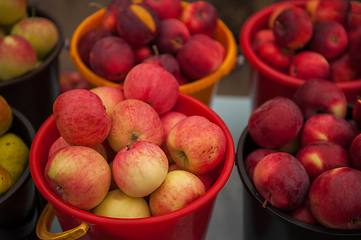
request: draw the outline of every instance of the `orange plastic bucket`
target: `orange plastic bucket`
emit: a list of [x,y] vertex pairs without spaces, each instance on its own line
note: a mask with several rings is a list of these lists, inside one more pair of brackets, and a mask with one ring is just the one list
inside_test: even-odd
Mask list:
[[[219,18],[215,32],[215,39],[221,43],[225,47],[226,53],[225,59],[219,68],[211,74],[201,79],[180,86],[180,92],[190,95],[196,98],[206,104],[209,105],[212,98],[215,93],[218,82],[222,77],[227,75],[235,67],[237,55],[238,54],[236,41],[233,34],[224,23]],[[105,86],[103,85],[114,86],[121,86],[119,84],[100,77],[88,68],[82,61],[77,51],[77,45],[80,37],[86,32],[94,28],[101,27],[101,21],[105,13],[105,8],[99,10],[86,18],[81,22],[75,31],[71,39],[70,46],[70,58],[74,63],[76,67],[83,77],[88,80],[92,87]],[[183,8],[190,3],[182,2],[182,8]]]
[[[193,97],[181,93],[174,109],[188,115],[200,115],[219,125],[226,135],[227,147],[225,155],[223,159],[217,167],[211,171],[214,182],[213,186],[200,198],[188,205],[176,211],[167,214],[138,219],[121,219],[98,216],[79,209],[67,203],[57,196],[47,185],[44,179],[44,170],[47,160],[48,151],[53,142],[60,136],[55,124],[54,119],[52,115],[45,121],[38,131],[34,139],[30,152],[30,170],[35,183],[40,192],[49,202],[43,211],[38,221],[37,228],[37,234],[42,239],[75,239],[82,237],[81,239],[111,239],[144,240],[142,239],[155,240],[200,240],[205,239],[215,203],[217,195],[226,183],[233,169],[235,156],[235,151],[232,136],[226,125],[220,117],[209,107]],[[65,232],[57,233],[50,233],[49,230],[54,216],[56,216],[62,228]]]

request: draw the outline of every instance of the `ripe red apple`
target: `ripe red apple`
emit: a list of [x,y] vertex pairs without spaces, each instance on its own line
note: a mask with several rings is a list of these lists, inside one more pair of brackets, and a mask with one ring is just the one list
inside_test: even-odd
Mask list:
[[303,8],[296,6],[285,9],[279,14],[275,21],[273,28],[273,32],[276,39],[282,46],[293,49],[300,49],[304,47],[308,43],[312,36],[313,26],[309,14]]
[[288,73],[292,60],[295,54],[294,50],[284,47],[281,45],[276,41],[271,41],[266,43],[265,43],[261,46],[260,46],[258,50],[258,54],[262,60],[264,60],[267,64],[276,69],[282,72],[287,73]]
[[344,53],[348,45],[348,38],[347,33],[345,27],[338,22],[332,21],[324,21],[318,23],[314,25],[313,29],[313,33],[312,37],[307,46],[309,50],[317,52],[321,54],[328,60],[330,60],[339,57],[343,53]]
[[141,63],[143,60],[149,56],[155,55],[154,54],[154,52],[152,48],[148,45],[143,45],[139,46],[132,46],[132,47],[134,54],[135,61],[134,65]]
[[350,20],[348,24],[348,29],[352,29],[352,28],[361,24],[361,2],[354,0],[350,0],[351,8],[351,16]]
[[59,76],[59,89],[60,93],[73,89],[85,89],[89,90],[91,88],[89,83],[79,72],[75,71],[63,71],[65,72],[61,72]]
[[202,174],[210,171],[216,167],[223,158],[226,150],[226,138],[221,128],[216,124],[201,116],[193,115],[183,119],[173,126],[168,135],[167,142],[167,147],[172,158],[177,165],[181,168],[189,171],[195,174]]
[[7,81],[23,75],[28,72],[34,69],[37,63],[37,58],[35,50],[31,43],[24,38],[20,36],[16,35],[8,35],[0,39],[0,81]]
[[269,203],[281,210],[292,210],[300,206],[307,196],[307,194],[310,184],[309,178],[305,169],[299,161],[295,157],[290,154],[282,152],[277,152],[266,155],[257,165],[254,170],[253,179],[255,186],[261,195],[265,198],[264,207]]
[[[309,200],[308,195],[305,200],[300,206],[293,210],[289,212],[288,211],[288,215],[300,221],[316,226],[321,226],[321,225],[314,217],[311,211],[309,204]],[[311,0],[310,2],[312,2]]]
[[280,13],[284,11],[286,9],[292,7],[296,6],[295,5],[290,3],[285,2],[275,7],[270,14],[267,21],[268,25],[268,29],[272,31],[276,18],[278,17]]
[[111,174],[109,166],[107,162],[98,152],[91,148],[82,146],[70,146],[59,150],[50,157],[46,164],[44,172],[44,177],[47,184],[60,198],[72,205],[83,210],[89,210],[95,207],[104,199],[108,192],[111,180]]
[[136,141],[126,146],[118,152],[113,161],[113,166],[112,170],[114,179],[119,189],[129,196],[134,197],[144,197],[150,194],[159,187],[167,176],[169,165],[167,157],[161,148],[157,145],[153,143],[145,141]]
[[203,34],[212,37],[216,28],[218,19],[219,18],[218,11],[210,2],[204,1],[196,1],[188,4],[183,10],[179,18],[188,28],[191,34]]
[[103,142],[107,137],[111,127],[111,120],[107,113],[99,96],[89,90],[83,89],[73,89],[60,94],[56,99],[53,105],[53,114],[57,128],[60,134],[69,145],[93,146]]
[[272,153],[278,152],[276,150],[267,148],[259,148],[254,150],[249,154],[247,156],[244,163],[247,174],[251,181],[253,181],[253,177],[254,169],[259,162],[260,161],[266,156]]
[[350,167],[350,157],[347,150],[340,145],[336,143],[327,141],[319,141],[310,143],[304,146],[297,152],[296,157],[301,163],[305,168],[310,178],[311,182],[318,176],[322,173],[330,169],[341,167]]
[[160,146],[162,143],[164,136],[162,124],[159,116],[155,110],[147,103],[143,101],[134,99],[127,99],[117,104],[111,117],[112,126],[107,139],[112,149],[116,152],[118,152],[128,145],[136,141],[146,141],[154,143]]
[[27,9],[27,1],[25,0],[0,0],[0,25],[11,25],[15,23],[25,16]]
[[110,86],[100,86],[90,89],[90,91],[91,91],[98,95],[102,101],[102,102],[109,117],[112,115],[117,104],[125,99],[123,91],[118,87]]
[[124,95],[126,99],[137,99],[146,102],[155,109],[158,114],[161,115],[171,110],[174,106],[178,98],[179,92],[179,87],[177,79],[168,71],[164,68],[156,64],[146,63],[142,63],[133,67],[129,72],[124,81]]
[[262,29],[256,32],[254,37],[252,41],[252,46],[257,53],[258,53],[259,49],[262,45],[266,43],[275,41],[275,38],[272,29]]
[[315,115],[306,120],[300,133],[300,143],[301,147],[316,141],[329,141],[337,143],[343,147],[348,151],[351,144],[354,138],[353,130],[347,120],[341,117],[337,116],[333,114],[328,114],[324,113]]
[[345,94],[339,86],[332,82],[324,79],[314,78],[304,82],[301,86],[298,87],[292,98],[292,99],[300,108],[303,113],[305,120],[306,120],[315,115],[321,113],[329,113],[334,114],[340,117],[345,118],[347,113],[347,102]]
[[350,159],[352,167],[356,169],[361,170],[361,135],[357,135],[352,142],[350,148],[349,152],[350,154]]
[[358,95],[356,102],[354,103],[354,107],[352,111],[352,118],[355,122],[358,127],[361,128],[361,99]]
[[131,4],[131,0],[112,0],[106,7],[106,11],[102,19],[101,25],[103,29],[105,29],[112,33],[113,35],[117,35],[117,25],[116,25],[119,12],[120,11],[121,11],[126,7]]
[[149,63],[158,65],[162,67],[169,72],[177,79],[180,77],[180,67],[178,61],[175,56],[169,53],[164,53],[162,54],[152,55],[145,58],[142,62],[143,63]]
[[96,28],[89,30],[82,35],[80,37],[77,45],[77,49],[79,56],[83,62],[86,66],[90,67],[90,63],[89,60],[91,49],[95,43],[95,42],[104,37],[108,36],[112,36],[112,33],[108,30],[104,28]]
[[352,63],[351,60],[350,55],[348,52],[344,52],[341,56],[335,59],[329,61],[330,69],[330,75],[329,77],[330,81],[337,82],[347,82],[358,78],[359,74],[359,72]]
[[359,71],[361,71],[361,67],[359,63],[361,62],[361,25],[358,25],[352,29],[351,28],[348,32],[348,47],[347,52],[349,53],[351,64]]
[[347,167],[342,167],[329,170],[325,172],[315,179],[311,185],[309,191],[310,208],[313,215],[323,226],[333,229],[361,229],[361,209],[360,205],[361,197],[361,190],[359,186],[361,183],[361,171]]
[[102,38],[95,42],[91,50],[89,60],[91,68],[96,74],[102,77],[111,81],[118,82],[122,81],[126,76],[130,70],[134,65],[134,54],[132,49],[130,45],[123,39],[119,37],[115,36],[108,36]]
[[176,54],[184,46],[185,42],[189,39],[191,34],[187,26],[183,22],[178,19],[172,18],[168,18],[170,19],[165,19],[160,22],[159,32],[154,42],[157,48],[160,53],[165,53]]
[[[304,123],[304,118],[301,110],[291,99],[284,97],[276,97],[267,101],[252,112],[248,120],[248,130],[253,140],[262,147],[267,148],[275,148],[280,147],[297,137]],[[278,123],[282,122],[282,124]]]
[[149,204],[152,216],[156,216],[168,213],[180,209],[185,206],[193,202],[202,196],[203,196],[206,191],[205,187],[202,181],[194,174],[190,172],[182,170],[175,170],[168,173],[167,176],[159,188],[153,192],[150,196],[149,200]]
[[311,0],[313,1],[308,1],[306,2],[304,7],[307,12],[309,13],[312,23],[315,24],[315,13],[319,3],[322,0]]
[[295,77],[307,80],[314,78],[328,79],[330,74],[330,68],[329,63],[325,57],[319,53],[312,51],[304,50],[306,51],[301,51],[296,54],[293,58],[291,64],[289,68],[289,75]]
[[177,19],[179,16],[181,12],[181,1],[179,0],[143,0],[144,3],[152,7],[157,13],[160,20],[174,18],[172,19]]
[[223,45],[219,42],[206,35],[202,34],[193,34],[186,42],[181,50],[179,50],[177,54],[177,58],[179,62],[181,70],[185,76],[192,80],[196,80],[204,77],[210,74],[216,70],[223,62],[225,55],[225,49]]
[[325,21],[333,21],[338,22],[344,26],[347,29],[351,14],[351,7],[350,0],[321,0],[319,3],[315,12],[315,23],[317,23]]

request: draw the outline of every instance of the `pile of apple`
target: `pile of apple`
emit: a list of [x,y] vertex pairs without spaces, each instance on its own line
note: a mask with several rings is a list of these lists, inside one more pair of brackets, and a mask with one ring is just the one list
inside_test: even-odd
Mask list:
[[253,111],[249,117],[248,128],[250,136],[259,147],[246,156],[244,164],[248,176],[259,192],[265,199],[264,206],[270,204],[296,219],[313,225],[336,229],[361,229],[361,223],[361,131],[361,100],[357,101],[346,117],[348,108],[346,98],[342,90],[332,81],[321,79],[310,79],[300,86],[296,91],[292,99],[284,97],[276,97],[269,100]]
[[161,66],[148,63],[140,63],[129,71],[122,87],[104,86],[88,89],[73,89],[60,94],[53,104],[53,116],[60,136],[50,147],[44,173],[45,182],[62,199],[75,207],[98,215],[116,218],[141,218],[164,214],[180,209],[201,197],[214,183],[211,172],[224,157],[226,149],[226,139],[221,127],[202,116],[188,116],[179,111],[173,110],[179,95],[179,86],[175,77]]
[[23,75],[33,70],[43,62],[55,46],[59,38],[59,34],[58,29],[52,21],[43,17],[36,16],[36,12],[32,13],[33,15],[29,17],[27,10],[27,0],[0,0],[0,81],[7,81]]
[[268,18],[267,28],[259,30],[255,35],[252,44],[255,51],[264,62],[276,69],[291,76],[306,80],[314,78],[321,78],[330,80],[336,82],[344,82],[354,80],[361,77],[361,69],[360,65],[361,55],[361,2],[349,0],[314,0],[310,1],[306,1],[302,7],[291,2],[285,2],[275,7],[271,12]]
[[218,19],[218,11],[211,3],[204,1],[197,1],[190,3],[182,10],[181,0],[168,0],[164,1],[150,0],[137,1],[127,0],[113,0],[106,7],[106,12],[102,19],[101,26],[85,32],[79,39],[77,49],[80,57],[86,66],[99,76],[113,82],[122,83],[129,70],[139,63],[146,62],[160,65],[173,74],[181,85],[207,76],[217,69],[222,63],[225,56],[225,48],[221,43],[214,39],[214,34]]

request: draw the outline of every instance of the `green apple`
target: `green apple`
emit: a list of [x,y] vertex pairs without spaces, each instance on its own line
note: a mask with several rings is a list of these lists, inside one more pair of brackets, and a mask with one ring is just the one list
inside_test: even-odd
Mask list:
[[13,120],[13,116],[12,111],[8,103],[4,97],[0,95],[0,136],[1,136],[6,133],[9,129],[11,125]]
[[26,14],[27,6],[27,0],[0,0],[0,25],[8,25],[13,24],[18,21]]

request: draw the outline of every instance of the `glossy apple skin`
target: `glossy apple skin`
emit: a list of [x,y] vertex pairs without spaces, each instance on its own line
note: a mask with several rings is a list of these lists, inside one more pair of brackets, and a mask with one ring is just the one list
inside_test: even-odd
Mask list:
[[111,174],[109,166],[107,162],[98,152],[91,148],[82,146],[70,146],[59,150],[53,154],[46,164],[44,171],[44,177],[47,184],[60,198],[72,205],[83,210],[90,210],[99,204],[104,198],[108,192],[111,180]]
[[[300,108],[291,100],[285,97],[276,97],[267,101],[252,112],[248,120],[248,126],[249,132],[253,140],[260,146],[266,148],[275,148],[280,147],[297,137],[304,123],[304,118]],[[282,124],[278,123],[282,122]]]
[[[361,182],[361,172],[357,169],[346,167],[342,167],[340,168],[332,169],[325,172],[314,180],[310,187],[309,194],[310,208],[312,213],[319,223],[320,222],[325,227],[333,229],[361,229],[361,208],[360,204],[361,198],[361,190],[359,186]],[[341,204],[344,207],[340,207]]]
[[293,58],[289,68],[289,75],[294,77],[302,79],[307,80],[314,78],[319,78],[328,79],[330,74],[330,68],[329,63],[325,57],[319,53],[313,51],[305,50],[306,51],[301,51],[296,54]]
[[286,48],[282,46],[276,41],[271,41],[266,43],[265,43],[261,46],[258,49],[258,54],[262,60],[264,60],[267,64],[276,69],[282,72],[287,73],[288,73],[289,69],[291,65],[292,59],[294,57],[295,53],[293,50]]
[[304,124],[299,136],[300,142],[301,147],[313,142],[320,141],[329,141],[337,143],[343,147],[348,151],[351,144],[354,138],[354,134],[353,130],[351,126],[346,119],[340,117],[333,114],[324,113],[315,115],[308,119]]
[[99,96],[109,117],[113,114],[115,106],[120,102],[124,100],[125,100],[124,94],[122,90],[118,87],[110,86],[100,86],[90,89],[90,90]]
[[359,72],[356,67],[352,64],[351,60],[350,55],[348,52],[344,52],[342,55],[335,59],[329,61],[330,67],[330,74],[329,79],[334,82],[347,82],[358,78],[359,74]]
[[265,204],[271,204],[275,207],[281,210],[292,210],[300,206],[307,196],[307,194],[310,184],[309,178],[305,169],[297,159],[290,154],[282,152],[278,152],[276,153],[272,153],[264,157],[256,166],[254,170],[253,179],[255,186],[259,192],[266,200]]
[[53,114],[57,128],[60,134],[69,145],[93,146],[103,142],[107,138],[111,125],[111,120],[105,110],[101,99],[94,93],[89,90],[83,89],[74,89],[65,92],[58,96],[53,105]]
[[355,122],[355,124],[359,127],[357,128],[361,128],[361,98],[358,97],[354,105],[354,107],[352,111],[352,118]]
[[101,22],[102,28],[103,28],[109,31],[114,35],[117,35],[117,25],[116,27],[118,15],[120,11],[131,4],[131,0],[112,0],[106,7],[106,11],[103,17]]
[[270,42],[275,41],[275,38],[272,30],[270,29],[261,29],[255,33],[254,39],[252,41],[252,46],[257,54],[258,52],[260,47],[264,44]]
[[179,95],[179,87],[177,79],[168,71],[164,68],[156,64],[148,63],[142,63],[135,66],[130,70],[125,79],[123,84],[124,88],[124,97],[127,99],[137,99],[146,102],[155,109],[156,112],[160,115],[164,114],[169,111],[174,107]]
[[260,161],[266,156],[272,153],[278,152],[277,151],[273,149],[263,148],[259,148],[255,150],[254,150],[249,154],[247,156],[245,160],[245,167],[247,174],[251,181],[253,181],[253,177],[254,169],[259,162]]
[[268,22],[267,20],[268,25],[268,29],[272,31],[276,18],[278,17],[280,13],[287,9],[288,8],[293,7],[296,5],[289,3],[285,2],[285,3],[278,6],[274,8],[268,18]]
[[146,58],[149,56],[155,55],[154,54],[154,52],[152,48],[148,45],[143,45],[139,46],[132,46],[133,51],[134,53],[135,61],[135,65],[140,63]]
[[164,136],[162,124],[159,116],[152,106],[143,101],[134,99],[127,99],[117,104],[111,117],[112,126],[107,139],[111,148],[116,152],[118,152],[128,145],[136,141],[148,141],[157,144],[159,147],[162,143]]
[[311,225],[318,226],[322,226],[314,217],[311,211],[309,204],[309,200],[308,195],[305,200],[300,206],[293,210],[289,212],[288,211],[288,215],[298,220],[306,223]]
[[135,58],[133,51],[131,47],[125,40],[120,37],[114,36],[108,36],[100,39],[94,44],[91,50],[89,57],[90,66],[93,71],[99,76],[114,82],[121,82],[126,76],[130,70],[134,65]]
[[351,5],[349,0],[321,0],[319,3],[315,12],[315,23],[317,23],[327,21],[333,21],[338,22],[344,26],[347,30],[348,25],[350,21]]
[[60,93],[73,89],[79,89],[77,88],[83,89],[87,89],[89,90],[91,88],[89,83],[79,72],[75,71],[64,71],[66,72],[61,72],[59,76],[59,89]]
[[352,142],[351,146],[350,147],[350,151],[349,149],[351,163],[352,167],[356,169],[361,170],[361,136],[360,134],[356,136]]
[[348,29],[352,29],[352,28],[361,24],[361,2],[355,0],[351,0],[350,2],[351,6],[351,18],[348,25]]
[[180,16],[181,10],[181,1],[179,0],[144,0],[143,2],[148,5],[152,7],[157,13],[160,20],[173,18],[176,19]]
[[343,54],[346,49],[348,45],[348,39],[347,32],[344,26],[337,22],[333,21],[326,21],[315,24],[313,28],[313,34],[311,39],[307,46],[309,50],[317,52],[321,54],[328,60],[336,58]]
[[147,57],[141,62],[143,63],[147,63],[156,64],[162,67],[172,74],[177,80],[180,76],[180,66],[175,56],[169,53],[162,53],[164,54],[152,55]]
[[302,147],[297,153],[296,157],[302,164],[305,168],[310,178],[311,182],[318,176],[322,173],[328,170],[339,167],[351,167],[350,157],[348,151],[338,144],[333,142],[323,141],[309,143]]
[[196,34],[204,34],[210,37],[214,36],[214,33],[217,23],[219,17],[217,9],[210,2],[204,1],[196,1],[188,4],[183,10],[179,18],[183,22],[185,23],[191,34],[191,35]]
[[282,45],[288,48],[293,49],[300,49],[304,47],[308,43],[312,36],[313,30],[313,26],[309,15],[303,8],[295,6],[286,9],[279,14],[275,21],[273,28],[273,32],[277,41]]
[[167,147],[174,162],[181,168],[196,174],[202,174],[210,171],[216,167],[222,159],[225,153],[226,147],[226,141],[224,133],[218,125],[201,116],[194,115],[183,119],[173,126],[168,135],[167,142]]
[[318,78],[314,78],[304,82],[301,86],[298,87],[292,98],[292,99],[300,108],[304,116],[304,119],[307,120],[311,117],[317,114],[322,113],[329,113],[334,114],[340,117],[345,118],[347,113],[347,102],[346,97],[343,91],[334,83],[330,81],[323,79]]
[[187,171],[181,170],[175,170],[168,173],[167,176],[161,186],[150,195],[149,204],[152,216],[156,216],[168,213],[180,209],[185,206],[193,202],[202,196],[203,196],[206,191],[205,187],[202,181],[194,174]]
[[126,194],[133,197],[144,197],[150,194],[160,186],[166,177],[169,165],[167,157],[161,148],[156,144],[145,141],[136,141],[120,150],[114,158],[112,168],[114,180],[119,188]]

